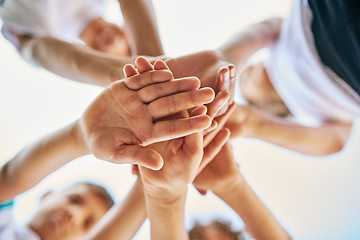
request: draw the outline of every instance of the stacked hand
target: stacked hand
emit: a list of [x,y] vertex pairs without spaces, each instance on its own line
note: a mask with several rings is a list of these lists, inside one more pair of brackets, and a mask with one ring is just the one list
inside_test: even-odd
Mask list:
[[131,65],[125,66],[124,71],[127,78],[116,82],[107,87],[103,91],[86,110],[81,119],[80,124],[82,135],[87,148],[98,158],[115,163],[135,163],[153,169],[161,169],[164,160],[158,152],[146,146],[153,143],[185,136],[208,128],[211,124],[211,118],[203,114],[197,114],[179,119],[160,119],[188,109],[211,102],[215,96],[213,90],[208,88],[199,89],[200,83],[198,79],[194,77],[175,79],[164,62],[158,61],[152,66],[145,58],[138,58],[136,62],[138,71]]
[[193,184],[202,195],[206,194],[206,191],[209,190],[216,193],[220,191],[227,190],[234,184],[238,184],[242,180],[242,176],[239,170],[239,167],[234,158],[231,145],[228,141],[220,151],[199,174],[198,174],[193,182]]
[[215,93],[225,91],[230,93],[230,100],[218,113],[218,115],[222,115],[226,112],[228,105],[232,104],[233,100],[235,83],[235,66],[223,60],[213,51],[205,51],[197,53],[183,56],[166,60],[166,62],[170,69],[173,73],[175,78],[181,77],[194,76],[198,77],[201,82],[201,87],[210,87],[214,89]]

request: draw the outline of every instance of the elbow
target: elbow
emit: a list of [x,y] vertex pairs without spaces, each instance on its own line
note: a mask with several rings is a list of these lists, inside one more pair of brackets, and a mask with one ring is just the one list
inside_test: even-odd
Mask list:
[[9,177],[9,173],[8,175],[9,169],[8,164],[4,164],[0,169],[0,202],[4,202],[11,199],[15,196],[14,193],[14,189],[17,189],[12,185],[14,185]]
[[336,154],[340,152],[344,149],[345,143],[339,139],[330,139],[326,141],[325,141],[319,146],[313,149],[315,150],[308,155],[312,156],[317,157],[323,157],[328,156],[334,154]]
[[0,202],[8,201],[8,200],[12,199],[22,192],[24,192],[20,190],[23,189],[26,184],[22,180],[20,176],[14,176],[17,174],[13,174],[11,171],[10,161],[3,165],[0,169]]

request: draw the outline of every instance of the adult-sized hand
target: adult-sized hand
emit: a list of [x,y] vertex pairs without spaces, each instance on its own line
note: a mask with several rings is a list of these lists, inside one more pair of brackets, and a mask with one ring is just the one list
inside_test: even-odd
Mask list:
[[[162,156],[154,150],[145,146],[149,144],[185,136],[208,128],[211,124],[212,119],[204,114],[178,119],[161,120],[163,118],[188,109],[211,102],[214,97],[214,91],[209,88],[197,89],[201,86],[199,80],[194,77],[175,79],[163,61],[158,61],[153,66],[144,58],[140,57],[136,60],[137,70],[129,64],[123,68],[127,79],[115,82],[106,88],[102,92],[85,111],[80,122],[83,135],[88,148],[97,158],[116,163],[135,163],[151,169],[160,169],[163,164]],[[131,90],[127,85],[131,86],[135,82],[138,90]]]

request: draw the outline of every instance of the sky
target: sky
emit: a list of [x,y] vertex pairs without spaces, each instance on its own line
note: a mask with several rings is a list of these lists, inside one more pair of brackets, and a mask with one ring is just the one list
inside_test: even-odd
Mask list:
[[[239,138],[232,142],[234,153],[243,173],[256,192],[295,239],[360,239],[360,231],[358,227],[360,221],[360,181],[360,164],[358,150],[360,139],[360,128],[356,123],[350,139],[343,152],[326,157],[307,157],[257,140]],[[0,163],[5,162],[23,147],[42,136],[68,124],[80,117],[85,108],[102,88],[73,82],[59,77],[24,62],[9,43],[0,36],[0,68],[1,72],[0,103]],[[286,15],[291,4],[291,0],[254,0],[250,1],[238,0],[154,0],[160,32],[167,56],[176,56],[217,47],[238,30],[250,23],[275,14]],[[86,156],[72,162],[47,178],[34,189],[19,196],[16,203],[16,217],[21,222],[27,219],[37,204],[38,196],[50,188],[55,188],[79,179],[92,179],[106,184],[119,201],[127,193],[135,179],[131,174],[130,167],[126,165],[115,165],[98,160],[91,156]],[[221,217],[233,221],[235,227],[242,227],[242,222],[232,211],[213,195],[202,197],[190,186],[186,209],[188,227],[195,218],[205,222],[213,218]],[[118,4],[111,2],[107,12],[109,19],[115,22],[121,22]],[[148,239],[149,226],[147,222],[135,239]]]

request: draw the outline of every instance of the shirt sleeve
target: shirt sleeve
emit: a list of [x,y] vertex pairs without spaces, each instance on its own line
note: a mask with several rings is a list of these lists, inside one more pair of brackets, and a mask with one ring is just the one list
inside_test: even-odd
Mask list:
[[0,235],[1,237],[1,232],[4,231],[5,228],[11,224],[12,224],[13,218],[12,216],[13,210],[14,201],[12,200],[10,201],[4,202],[0,202]]

